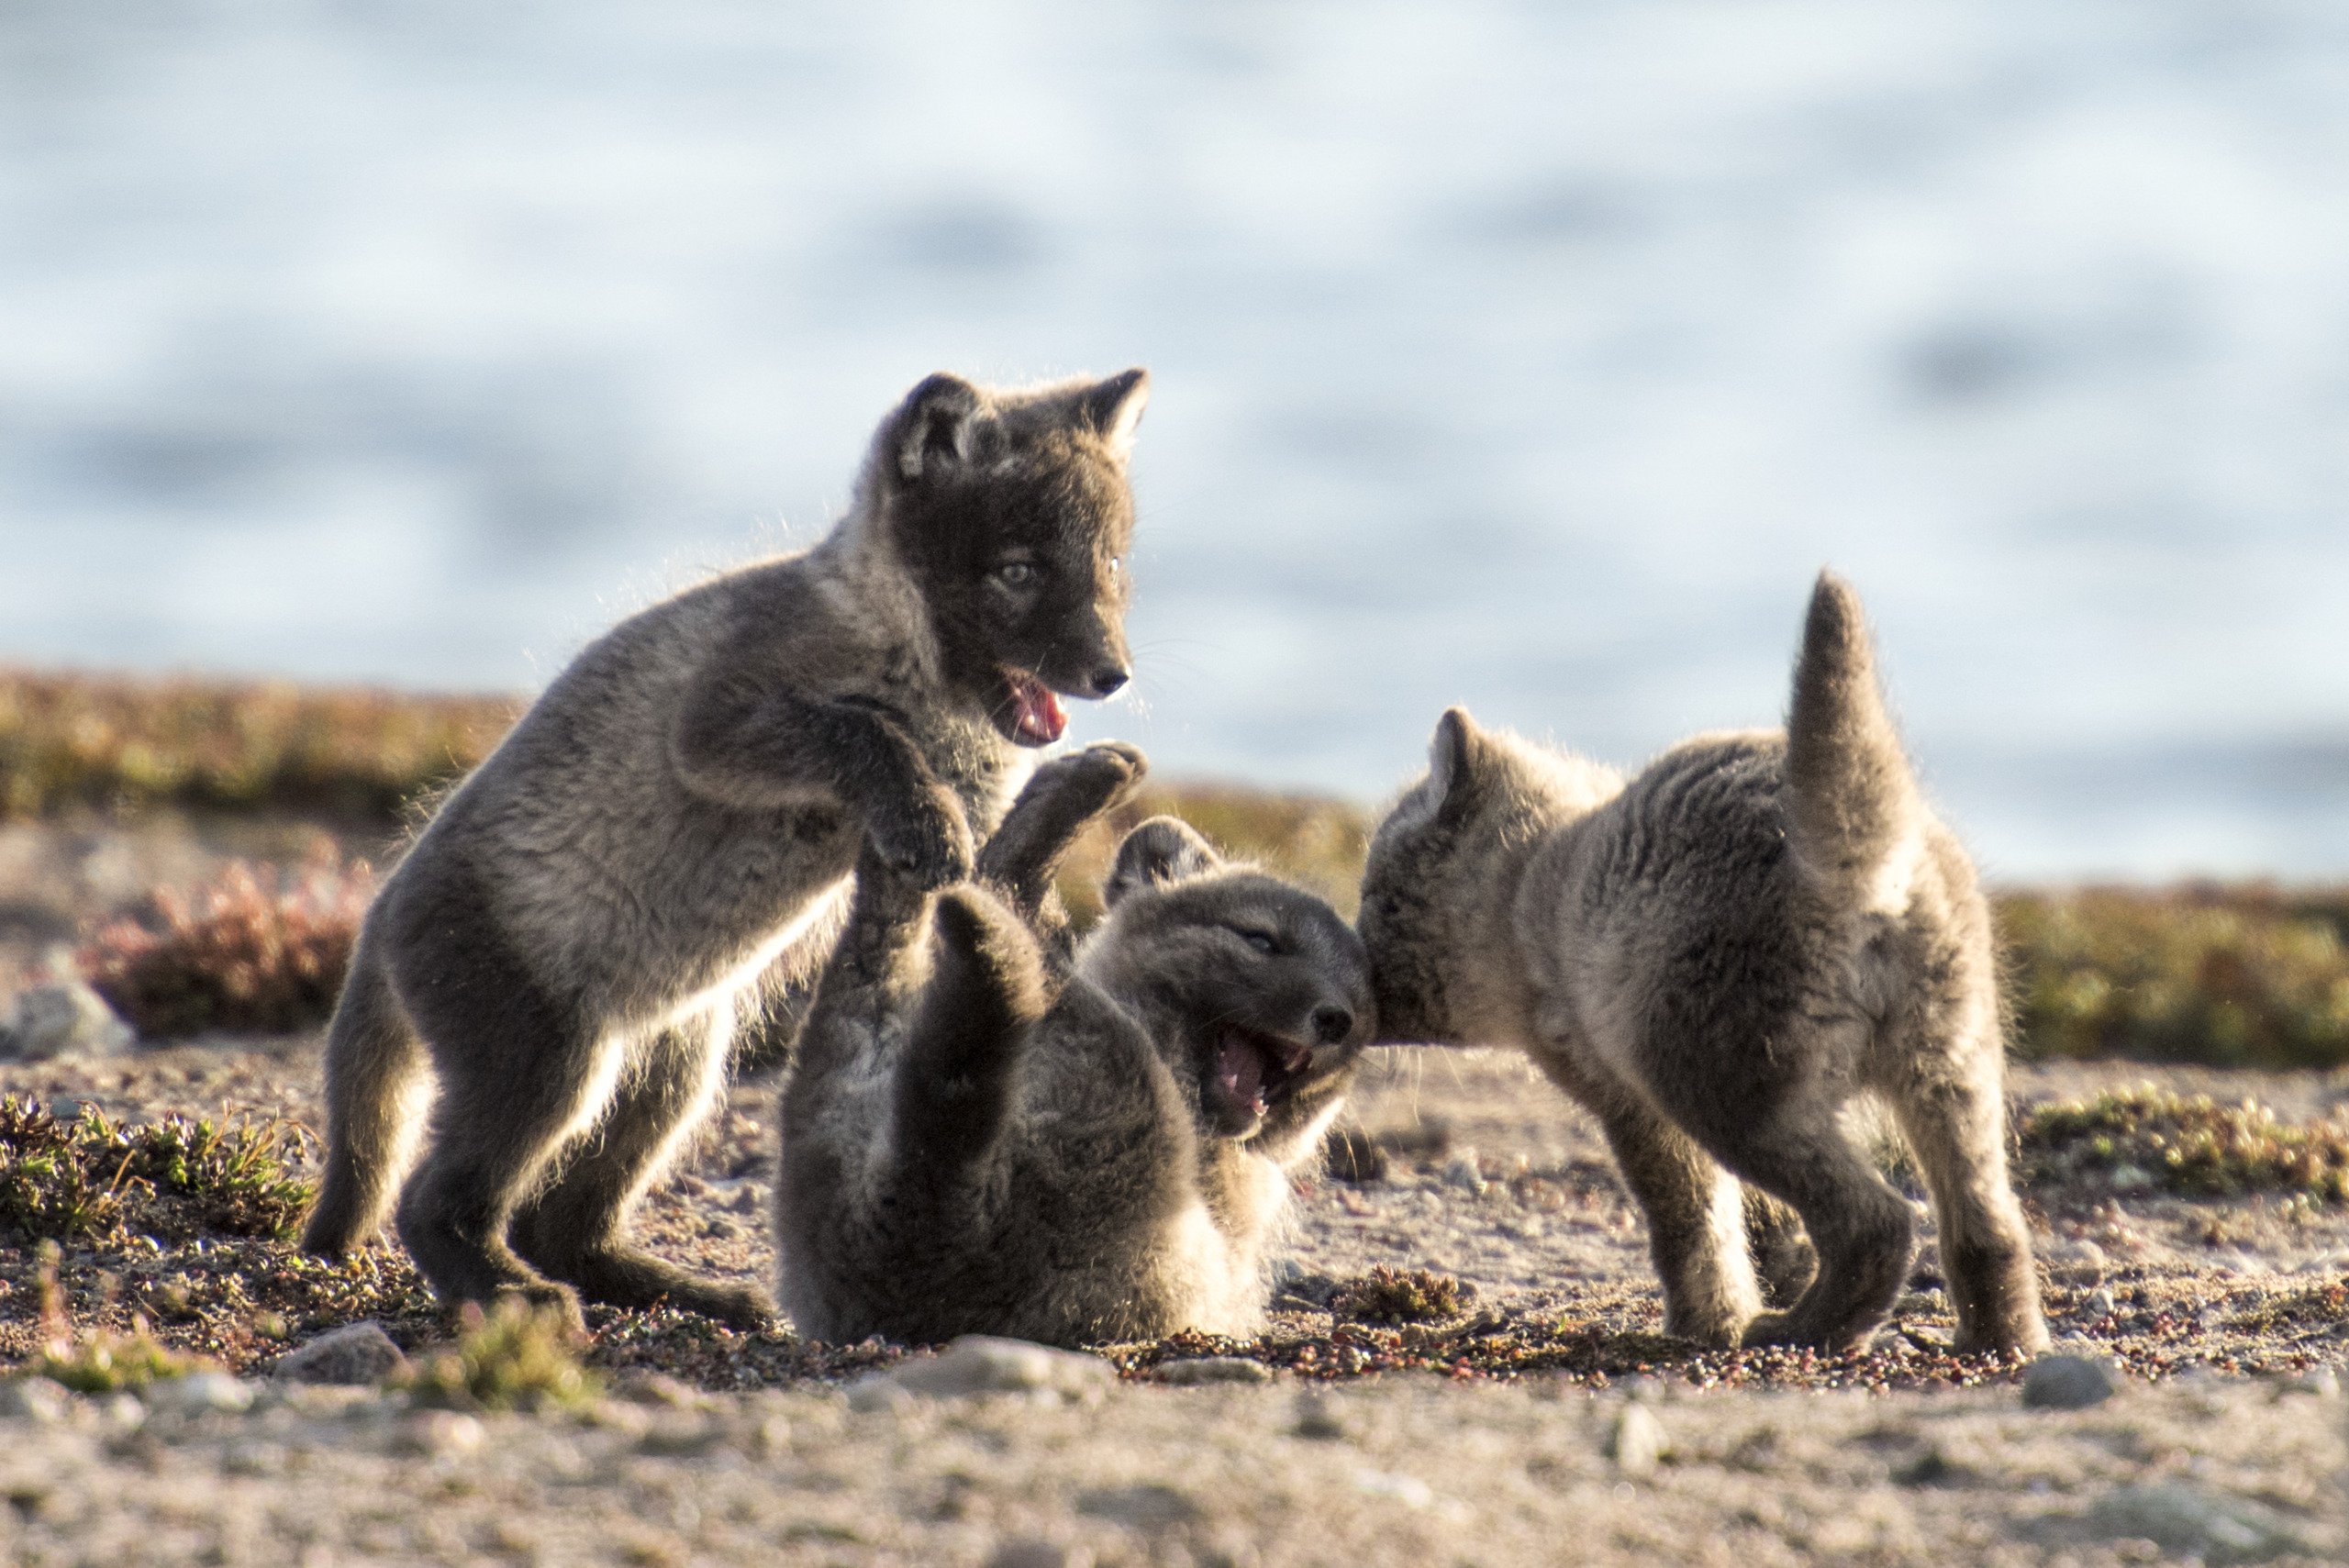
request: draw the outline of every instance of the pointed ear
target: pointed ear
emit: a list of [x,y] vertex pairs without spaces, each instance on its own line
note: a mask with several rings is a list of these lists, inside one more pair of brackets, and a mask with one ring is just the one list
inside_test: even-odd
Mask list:
[[1097,431],[1115,457],[1123,462],[1130,452],[1136,428],[1149,397],[1149,379],[1147,370],[1137,367],[1097,384],[1081,395],[1081,407],[1085,420]]
[[1171,816],[1150,818],[1129,833],[1119,848],[1111,873],[1104,886],[1104,903],[1112,908],[1125,896],[1146,886],[1162,886],[1213,869],[1223,862],[1208,840],[1187,824]]
[[1443,713],[1431,741],[1429,786],[1440,820],[1456,821],[1465,817],[1476,795],[1478,769],[1486,745],[1484,735],[1464,708],[1453,707]]
[[974,428],[984,403],[977,388],[958,377],[941,372],[927,378],[912,390],[885,424],[884,438],[895,457],[894,470],[900,480],[910,484],[971,459],[974,446]]

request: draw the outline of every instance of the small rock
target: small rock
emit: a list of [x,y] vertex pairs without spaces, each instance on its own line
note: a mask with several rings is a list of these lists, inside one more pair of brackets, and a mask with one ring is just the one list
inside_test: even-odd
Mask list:
[[2090,1526],[2113,1538],[2151,1540],[2168,1552],[2195,1557],[2211,1565],[2262,1562],[2288,1553],[2312,1553],[2316,1548],[2282,1517],[2259,1505],[2176,1483],[2127,1487],[2099,1499],[2089,1512]]
[[2085,1284],[2099,1284],[2103,1279],[2109,1260],[2103,1249],[2091,1240],[2077,1240],[2057,1245],[2050,1251],[2047,1261],[2051,1275],[2058,1279]]
[[1300,1398],[1297,1405],[1297,1418],[1292,1433],[1297,1436],[1316,1440],[1334,1440],[1343,1439],[1347,1434],[1347,1427],[1338,1405],[1318,1395],[1308,1394]]
[[146,1405],[137,1396],[125,1391],[98,1397],[94,1403],[104,1425],[123,1431],[133,1431],[144,1423],[148,1413]]
[[941,1398],[999,1392],[1052,1391],[1073,1399],[1095,1400],[1106,1394],[1114,1375],[1108,1363],[1095,1356],[1069,1352],[1027,1341],[986,1336],[963,1336],[954,1340],[934,1360],[904,1362],[890,1374],[900,1386],[915,1394]]
[[987,1561],[987,1568],[1092,1568],[1096,1559],[1090,1550],[1081,1545],[1059,1543],[1033,1538],[1022,1538],[1003,1542]]
[[90,986],[77,980],[29,988],[17,995],[11,1018],[0,1029],[0,1059],[39,1062],[71,1056],[101,1057],[117,1055],[130,1050],[137,1040],[135,1033]]
[[60,1384],[44,1377],[27,1375],[0,1380],[0,1418],[29,1420],[43,1425],[52,1424],[63,1418],[71,1406],[72,1393]]
[[400,1434],[400,1446],[413,1452],[440,1456],[462,1456],[479,1450],[486,1436],[481,1423],[469,1414],[443,1410],[427,1410],[405,1422]]
[[1274,1372],[1261,1362],[1242,1357],[1208,1357],[1163,1362],[1154,1370],[1153,1380],[1165,1384],[1185,1386],[1212,1384],[1265,1384],[1274,1380]]
[[1487,1184],[1483,1177],[1475,1152],[1470,1149],[1457,1155],[1444,1168],[1441,1175],[1443,1184],[1464,1190],[1474,1195],[1480,1195],[1486,1191]]
[[281,1382],[343,1385],[364,1385],[379,1383],[406,1366],[406,1357],[380,1323],[364,1319],[320,1335],[278,1359],[273,1375]]
[[2310,1396],[2321,1399],[2334,1399],[2340,1396],[2341,1390],[2339,1377],[2331,1368],[2318,1367],[2286,1384],[2280,1392],[2287,1394]]
[[887,1373],[874,1373],[849,1385],[844,1395],[850,1409],[859,1414],[896,1413],[910,1409],[916,1403],[916,1396]]
[[1635,1402],[1626,1405],[1616,1418],[1606,1447],[1607,1454],[1626,1475],[1642,1476],[1653,1473],[1661,1459],[1671,1451],[1669,1439],[1658,1417],[1643,1403]]
[[2099,1285],[2084,1299],[2080,1307],[2080,1316],[2091,1321],[2098,1321],[2112,1315],[2117,1307],[2117,1302],[2110,1290]]
[[2054,1409],[2080,1409],[2100,1404],[2113,1396],[2116,1388],[2110,1362],[2090,1357],[2068,1354],[2053,1354],[2042,1357],[2026,1373],[2022,1387],[2022,1403],[2026,1407]]
[[1898,1485],[1915,1487],[1960,1487],[1971,1485],[1981,1478],[1972,1468],[1951,1462],[1938,1448],[1929,1448],[1913,1461],[1892,1471],[1892,1479]]
[[154,1383],[146,1389],[146,1402],[152,1410],[191,1416],[215,1412],[239,1415],[250,1408],[255,1399],[255,1388],[224,1371],[205,1370]]

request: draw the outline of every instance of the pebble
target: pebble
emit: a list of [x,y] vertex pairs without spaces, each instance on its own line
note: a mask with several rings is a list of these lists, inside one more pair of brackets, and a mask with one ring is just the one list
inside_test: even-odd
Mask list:
[[1348,1429],[1340,1406],[1333,1400],[1316,1394],[1308,1394],[1298,1399],[1297,1422],[1292,1429],[1295,1436],[1318,1440],[1337,1440],[1347,1436]]
[[963,1336],[954,1340],[935,1359],[904,1362],[888,1374],[899,1386],[914,1394],[941,1398],[1002,1392],[1052,1392],[1066,1398],[1091,1402],[1103,1396],[1115,1377],[1109,1363],[1097,1357],[1066,1351],[1028,1341],[987,1336]]
[[9,1018],[0,1026],[0,1060],[43,1062],[64,1057],[103,1057],[122,1054],[134,1047],[137,1036],[94,989],[79,981],[30,987],[17,995]]
[[2075,1354],[2050,1354],[2033,1363],[2023,1380],[2021,1398],[2025,1407],[2054,1409],[2081,1409],[2099,1404],[2111,1397],[2117,1389],[2110,1363],[2103,1360]]
[[44,1377],[27,1375],[0,1380],[0,1418],[30,1420],[42,1425],[52,1424],[65,1418],[73,1395],[61,1385]]
[[401,1446],[412,1451],[428,1455],[458,1456],[473,1453],[481,1448],[486,1436],[482,1424],[473,1417],[459,1412],[429,1409],[406,1421],[400,1434]]
[[406,1357],[379,1322],[371,1319],[359,1321],[317,1336],[278,1360],[273,1375],[281,1382],[344,1385],[376,1385],[406,1365]]
[[2101,1319],[2111,1315],[2116,1309],[2117,1302],[2109,1289],[2099,1286],[2084,1299],[2080,1308],[2081,1316],[2092,1321]]
[[1474,1195],[1480,1195],[1487,1189],[1475,1152],[1472,1150],[1463,1151],[1449,1162],[1443,1169],[1441,1179],[1445,1185],[1465,1191]]
[[1274,1371],[1261,1362],[1243,1357],[1208,1357],[1170,1362],[1160,1364],[1153,1372],[1154,1381],[1175,1385],[1197,1385],[1211,1384],[1265,1384],[1274,1380]]
[[2080,1283],[2097,1284],[2102,1281],[2109,1260],[2103,1249],[2091,1240],[2077,1240],[2060,1244],[2051,1250],[2047,1262],[2051,1274],[2059,1279]]
[[191,1416],[211,1413],[242,1414],[252,1407],[256,1395],[254,1387],[224,1371],[205,1370],[154,1383],[146,1389],[146,1402],[152,1410]]
[[2150,1540],[2167,1551],[2215,1565],[2258,1562],[2288,1553],[2312,1552],[2315,1547],[2280,1515],[2247,1500],[2210,1493],[2178,1482],[2123,1488],[2097,1500],[2088,1516],[2092,1526],[2111,1538]]
[[1607,1454],[1625,1475],[1644,1476],[1653,1473],[1661,1459],[1671,1451],[1669,1438],[1660,1419],[1643,1402],[1628,1403],[1617,1415],[1606,1446]]

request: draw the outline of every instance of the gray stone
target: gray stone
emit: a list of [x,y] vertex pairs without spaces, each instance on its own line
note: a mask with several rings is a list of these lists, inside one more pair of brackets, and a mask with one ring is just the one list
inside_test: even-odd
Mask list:
[[2047,1258],[2049,1272],[2056,1279],[2088,1284],[2099,1284],[2104,1277],[2109,1260],[2104,1251],[2093,1241],[2079,1240],[2059,1244],[2050,1250]]
[[1479,1196],[1487,1189],[1476,1155],[1473,1150],[1464,1151],[1450,1162],[1443,1170],[1442,1179],[1445,1185],[1458,1188]]
[[151,1410],[191,1416],[215,1412],[239,1414],[250,1409],[255,1399],[255,1388],[226,1372],[207,1370],[190,1373],[175,1378],[155,1382],[145,1389],[146,1401]]
[[0,1026],[0,1059],[26,1062],[48,1061],[68,1056],[102,1057],[124,1053],[135,1046],[136,1033],[84,983],[71,981],[33,987],[17,994],[6,1024]]
[[1337,1440],[1346,1438],[1349,1429],[1340,1406],[1332,1399],[1309,1392],[1299,1399],[1294,1435],[1315,1440]]
[[1626,1405],[1617,1416],[1607,1444],[1607,1454],[1626,1475],[1639,1476],[1653,1474],[1660,1460],[1671,1451],[1670,1440],[1660,1419],[1645,1403],[1634,1402]]
[[2119,1305],[2110,1290],[2100,1286],[2089,1294],[2081,1303],[2080,1315],[2088,1321],[2099,1321],[2112,1315]]
[[2152,1540],[2167,1552],[2198,1558],[2211,1565],[2263,1562],[2285,1554],[2315,1552],[2313,1544],[2283,1517],[2259,1505],[2175,1482],[2124,1488],[2098,1500],[2087,1516],[2092,1528],[2110,1538]]
[[2081,1409],[2099,1404],[2112,1396],[2117,1388],[2110,1363],[2103,1360],[2074,1354],[2050,1354],[2034,1362],[2024,1377],[2021,1398],[2027,1407],[2054,1409]]
[[911,1408],[916,1403],[916,1396],[888,1373],[875,1373],[859,1380],[847,1388],[845,1396],[850,1410],[860,1414],[894,1413]]
[[0,1380],[0,1418],[29,1420],[45,1426],[64,1418],[73,1395],[61,1385],[44,1377],[27,1375]]
[[1101,1397],[1115,1378],[1110,1365],[1097,1357],[1064,1351],[1033,1342],[986,1336],[964,1336],[954,1340],[936,1359],[904,1362],[890,1374],[900,1386],[917,1395],[943,1398],[985,1394],[1049,1391],[1071,1398],[1090,1400]]
[[379,1323],[364,1319],[318,1336],[279,1359],[273,1375],[284,1382],[347,1385],[376,1385],[406,1366],[406,1357]]
[[1208,1357],[1165,1362],[1156,1368],[1152,1375],[1157,1382],[1176,1385],[1196,1385],[1210,1384],[1265,1384],[1274,1380],[1274,1371],[1257,1361],[1241,1357]]

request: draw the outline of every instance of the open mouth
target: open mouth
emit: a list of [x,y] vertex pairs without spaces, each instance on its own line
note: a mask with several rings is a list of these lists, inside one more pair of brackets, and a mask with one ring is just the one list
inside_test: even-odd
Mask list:
[[1219,1038],[1213,1067],[1213,1084],[1231,1106],[1247,1117],[1263,1117],[1270,1105],[1280,1103],[1312,1069],[1312,1048],[1275,1036],[1252,1032],[1235,1025],[1226,1027]]
[[1058,740],[1065,732],[1069,717],[1056,695],[1035,677],[1006,667],[1001,673],[1008,700],[996,709],[996,721],[1000,731],[1018,745],[1041,747]]

